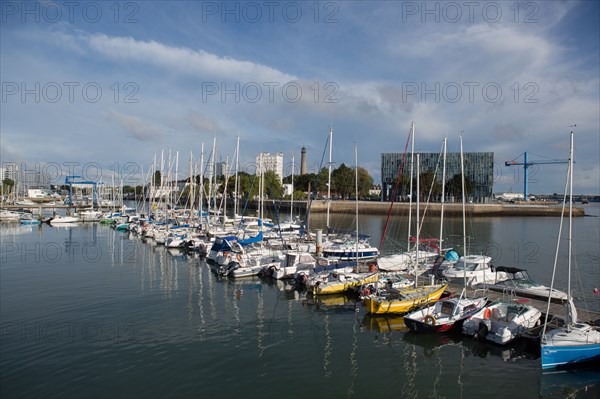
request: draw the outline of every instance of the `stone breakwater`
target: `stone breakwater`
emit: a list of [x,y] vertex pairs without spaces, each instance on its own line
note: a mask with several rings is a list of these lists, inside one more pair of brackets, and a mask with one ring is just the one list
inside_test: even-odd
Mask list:
[[[538,216],[560,216],[562,207],[559,205],[551,205],[529,204],[525,205],[515,204],[466,204],[466,213],[470,216],[492,217],[493,216],[513,216],[517,217]],[[359,201],[359,213],[376,215],[380,214],[387,215],[390,207],[390,202]],[[330,207],[330,213],[354,213],[357,205],[354,201],[332,201]],[[462,217],[462,205],[457,203],[444,204],[444,215]],[[427,214],[434,216],[439,216],[442,204],[436,203],[427,205],[421,203],[420,208],[421,214],[427,206]],[[326,212],[327,208],[327,201],[319,200],[314,200],[311,206],[311,213],[319,213]],[[408,212],[409,207],[409,203],[393,203],[393,214],[400,212]],[[573,216],[585,216],[585,209],[581,206],[573,207]],[[413,202],[413,213],[416,205]]]

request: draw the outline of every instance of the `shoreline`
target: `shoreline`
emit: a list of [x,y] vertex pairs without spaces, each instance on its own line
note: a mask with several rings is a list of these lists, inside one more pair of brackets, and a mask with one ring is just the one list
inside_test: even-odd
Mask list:
[[[542,204],[538,202],[530,204],[497,203],[489,204],[466,204],[466,212],[472,217],[556,217],[561,215],[562,206],[558,204]],[[368,201],[358,201],[359,213],[373,215],[388,215],[391,202]],[[72,209],[77,210],[90,208],[90,205],[69,206],[62,204],[47,205],[41,202],[34,205],[2,205],[3,209]],[[339,214],[347,214],[356,212],[356,201],[336,200],[330,202],[330,213]],[[462,217],[462,203],[445,203],[444,208],[444,216],[453,217]],[[429,216],[440,217],[441,203],[431,203],[427,205],[423,204],[419,208],[422,215],[426,208]],[[327,200],[312,200],[310,212],[319,214],[327,212]],[[394,203],[392,212],[396,214],[401,213],[408,214],[410,203]],[[573,217],[586,217],[585,206],[580,204],[573,207]],[[277,203],[280,210],[290,210],[290,201],[282,201]],[[298,210],[307,208],[307,202],[294,202],[294,209]],[[251,201],[248,209],[257,210],[257,201]],[[113,207],[101,207],[96,209],[108,211]],[[228,210],[232,204],[228,201]],[[416,205],[413,203],[413,213]]]
[[[489,217],[498,216],[523,217],[537,217],[560,216],[562,207],[558,204],[549,205],[543,204],[502,204],[466,204],[466,212],[471,216]],[[359,213],[363,214],[380,215],[387,215],[390,208],[390,202],[358,201]],[[346,213],[355,212],[356,208],[356,201],[332,201],[330,207],[330,213]],[[453,216],[462,217],[462,204],[458,203],[446,203],[444,206],[444,216]],[[441,204],[437,203],[420,206],[420,212],[423,213],[426,207],[429,215],[434,216],[440,216]],[[327,202],[324,200],[313,200],[311,207],[311,212],[318,213],[325,213],[327,209]],[[403,212],[407,213],[409,209],[409,203],[394,203],[392,213]],[[573,206],[573,216],[579,217],[586,216],[585,210],[583,206]],[[414,202],[412,206],[414,211],[415,207]]]

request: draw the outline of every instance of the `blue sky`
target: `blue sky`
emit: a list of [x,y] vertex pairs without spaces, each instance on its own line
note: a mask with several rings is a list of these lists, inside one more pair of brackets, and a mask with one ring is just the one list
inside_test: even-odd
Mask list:
[[[458,151],[458,134],[462,132],[465,152],[490,151],[495,153],[496,192],[522,190],[521,177],[503,164],[528,150],[531,159],[567,159],[569,126],[575,124],[576,191],[600,194],[600,131],[599,2],[396,2],[392,1],[296,2],[204,2],[182,1],[82,2],[2,2],[0,73],[3,89],[0,116],[2,162],[52,163],[66,173],[71,165],[78,172],[109,180],[114,168],[133,181],[134,169],[146,170],[160,150],[180,151],[180,176],[187,174],[190,150],[198,159],[203,141],[208,152],[216,135],[218,158],[233,157],[236,137],[240,136],[240,164],[249,165],[259,151],[282,152],[288,165],[294,152],[297,163],[302,145],[307,147],[309,167],[319,164],[331,124],[334,130],[333,162],[354,164],[353,145],[358,144],[359,162],[379,182],[381,152],[402,152],[412,120],[416,125],[416,148],[424,152],[439,152],[443,138],[448,137],[450,151]],[[565,165],[545,165],[533,170],[532,193],[563,192]]]

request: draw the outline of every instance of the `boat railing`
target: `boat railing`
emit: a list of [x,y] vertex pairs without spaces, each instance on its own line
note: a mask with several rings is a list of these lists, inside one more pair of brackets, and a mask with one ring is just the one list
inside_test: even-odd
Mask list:
[[513,288],[509,287],[505,287],[507,288],[504,288],[502,293],[503,297],[503,300],[510,302],[515,302],[518,300],[518,296]]
[[473,297],[475,298],[479,296],[488,297],[489,297],[489,290],[488,288],[484,286],[485,287],[475,289],[473,293]]

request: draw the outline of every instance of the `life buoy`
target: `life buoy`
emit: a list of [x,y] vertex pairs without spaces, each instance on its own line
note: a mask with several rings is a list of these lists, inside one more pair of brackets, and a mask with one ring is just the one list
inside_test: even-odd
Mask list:
[[436,318],[432,315],[428,315],[424,317],[423,322],[426,324],[434,326],[436,325]]

